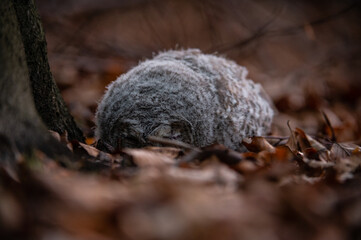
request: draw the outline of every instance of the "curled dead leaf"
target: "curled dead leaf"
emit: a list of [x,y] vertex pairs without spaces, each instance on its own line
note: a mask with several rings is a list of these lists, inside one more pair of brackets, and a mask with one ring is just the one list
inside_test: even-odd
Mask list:
[[145,149],[154,152],[159,153],[170,158],[174,159],[178,157],[183,154],[183,150],[182,150],[178,148],[170,147],[160,147],[152,146],[148,146],[143,149]]
[[95,157],[99,157],[98,156],[100,152],[101,151],[92,146],[79,142],[79,145],[91,156],[97,158]]
[[263,137],[253,137],[251,143],[247,142],[249,141],[244,141],[242,142],[245,147],[250,151],[255,152],[267,151],[268,152],[275,152],[275,148]]
[[133,149],[127,148],[129,149],[123,149],[123,152],[127,154],[131,157],[134,164],[139,167],[162,166],[165,166],[174,164],[175,162],[173,159],[165,154],[147,149]]

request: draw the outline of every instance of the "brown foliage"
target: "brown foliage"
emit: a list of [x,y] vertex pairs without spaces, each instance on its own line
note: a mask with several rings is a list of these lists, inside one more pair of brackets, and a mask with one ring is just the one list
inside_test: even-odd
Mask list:
[[[352,1],[336,1],[306,2],[277,1],[271,5],[264,1],[138,1],[123,8],[123,1],[106,0],[111,6],[96,1],[50,1],[39,1],[48,41],[51,67],[66,102],[88,138],[87,144],[67,141],[66,134],[56,138],[74,152],[77,162],[49,158],[40,152],[34,152],[32,156],[16,155],[18,163],[0,168],[0,239],[140,239],[336,239],[361,239],[361,148],[360,49],[359,6]],[[175,47],[177,42],[182,47],[198,47],[204,50],[224,50],[227,56],[248,67],[252,79],[261,82],[273,100],[279,112],[275,118],[271,135],[254,137],[243,142],[249,151],[241,153],[230,150],[218,144],[200,149],[166,139],[152,139],[162,146],[137,149],[125,149],[111,154],[100,151],[90,144],[93,140],[94,112],[106,85],[152,52]]]
[[[81,161],[72,166],[73,170],[63,168],[39,152],[34,154],[31,159],[20,159],[18,179],[13,177],[8,171],[1,171],[0,175],[1,179],[0,190],[2,194],[0,205],[1,232],[6,239],[19,237],[23,238],[106,239],[288,239],[327,239],[331,236],[335,239],[351,239],[360,234],[360,207],[361,193],[358,187],[360,183],[361,148],[355,144],[331,142],[326,134],[316,139],[297,128],[292,130],[289,137],[253,137],[246,145],[250,152],[239,153],[228,149],[220,145],[215,145],[200,149],[183,149],[171,147],[149,147],[141,149],[124,149],[120,152],[112,154],[102,152],[92,146],[77,142],[67,143]],[[67,138],[58,136],[59,140]],[[164,139],[163,144],[170,143]]]

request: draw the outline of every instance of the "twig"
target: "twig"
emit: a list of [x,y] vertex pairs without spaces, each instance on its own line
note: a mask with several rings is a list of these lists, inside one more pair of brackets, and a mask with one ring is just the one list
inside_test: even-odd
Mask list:
[[276,139],[285,140],[289,138],[289,137],[284,136],[286,137],[278,136],[261,136],[262,138],[269,139]]
[[189,150],[198,150],[198,148],[196,148],[188,144],[181,141],[170,139],[163,138],[154,136],[148,136],[148,141],[149,141],[166,145],[176,147],[183,148]]
[[258,40],[265,37],[269,37],[280,36],[290,34],[294,32],[304,28],[304,26],[308,24],[308,25],[315,26],[323,24],[342,16],[354,8],[358,4],[356,0],[356,2],[348,6],[333,14],[328,15],[315,20],[304,23],[294,26],[288,27],[281,29],[277,30],[267,31],[266,30],[271,23],[275,20],[275,18],[261,26],[253,35],[247,38],[233,44],[229,46],[224,46],[216,48],[217,52],[226,52],[236,48],[240,48],[245,47],[249,44],[258,39]]

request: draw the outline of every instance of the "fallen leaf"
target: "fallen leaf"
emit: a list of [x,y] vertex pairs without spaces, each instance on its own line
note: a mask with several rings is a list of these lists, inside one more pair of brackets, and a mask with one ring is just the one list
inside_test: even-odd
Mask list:
[[130,156],[131,156],[132,160],[136,166],[140,167],[161,166],[165,166],[175,164],[175,160],[171,158],[165,154],[145,149],[132,149],[128,148],[121,150],[124,152]]

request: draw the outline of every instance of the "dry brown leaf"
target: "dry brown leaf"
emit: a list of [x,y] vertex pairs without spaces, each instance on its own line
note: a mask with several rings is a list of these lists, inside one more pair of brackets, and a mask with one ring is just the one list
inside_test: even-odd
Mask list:
[[314,149],[318,152],[326,151],[328,149],[325,146],[318,141],[313,138],[307,134],[306,133],[306,137],[309,142]]
[[348,151],[352,154],[354,152],[356,153],[361,150],[361,147],[356,144],[352,143],[345,142],[347,143],[339,143],[340,146],[344,149]]
[[123,149],[123,153],[124,152],[132,157],[132,161],[138,166],[140,167],[159,166],[166,166],[170,165],[175,164],[175,160],[164,154],[157,152],[145,149],[133,149],[127,148],[129,149]]
[[96,139],[93,137],[89,137],[91,138],[87,137],[85,140],[85,143],[89,145],[92,145],[96,143]]
[[79,142],[79,144],[90,156],[95,157],[95,158],[99,156],[100,150],[99,150],[92,146]]
[[334,143],[331,148],[330,152],[331,156],[335,159],[338,159],[347,157],[351,155],[352,151],[349,150],[343,147],[339,144],[338,143]]
[[290,125],[290,123],[288,120],[287,125],[290,132],[290,137],[288,139],[287,143],[285,145],[289,147],[290,150],[294,153],[298,152],[298,147],[296,138],[295,133],[292,129]]
[[352,179],[353,177],[353,173],[358,169],[361,167],[361,154],[357,154],[347,157],[338,158],[336,161],[336,165],[335,168],[337,172],[337,179],[341,182],[343,182],[349,179]]
[[307,138],[306,134],[305,133],[302,129],[296,128],[295,133],[296,139],[300,147],[302,152],[304,152],[312,147],[310,143]]
[[243,145],[250,151],[255,152],[267,151],[268,152],[275,152],[275,149],[265,138],[261,137],[252,137],[251,140],[252,140],[251,143],[246,142],[248,141],[243,141]]
[[242,173],[251,173],[257,171],[261,167],[254,162],[250,161],[241,161],[240,163],[235,166],[233,166],[234,169]]
[[191,183],[198,183],[207,184],[214,183],[231,186],[235,186],[238,185],[242,178],[242,177],[233,170],[217,161],[207,165],[201,169],[188,169],[172,167],[167,170],[166,173],[173,178],[179,181],[187,181]]
[[[327,148],[322,144],[308,135],[302,130],[298,128],[296,128],[295,133],[296,138],[299,146],[300,146],[302,152],[305,156],[306,158],[320,160],[320,153],[327,151]],[[323,160],[327,160],[324,157]]]
[[159,153],[172,159],[178,158],[180,154],[184,152],[182,150],[178,148],[168,147],[162,147],[148,146],[144,148],[144,149],[157,153]]
[[319,168],[323,169],[328,168],[335,166],[335,163],[333,162],[328,162],[323,160],[319,160],[309,159],[307,157],[303,157],[302,159],[304,163],[306,163],[309,167],[314,168]]
[[60,142],[61,140],[60,134],[57,132],[50,130],[48,130],[51,136],[52,136],[57,140]]
[[283,162],[290,161],[294,158],[294,155],[290,149],[291,148],[289,148],[285,146],[280,146],[275,148],[275,151],[272,155],[272,159],[273,157],[274,161],[279,161]]

